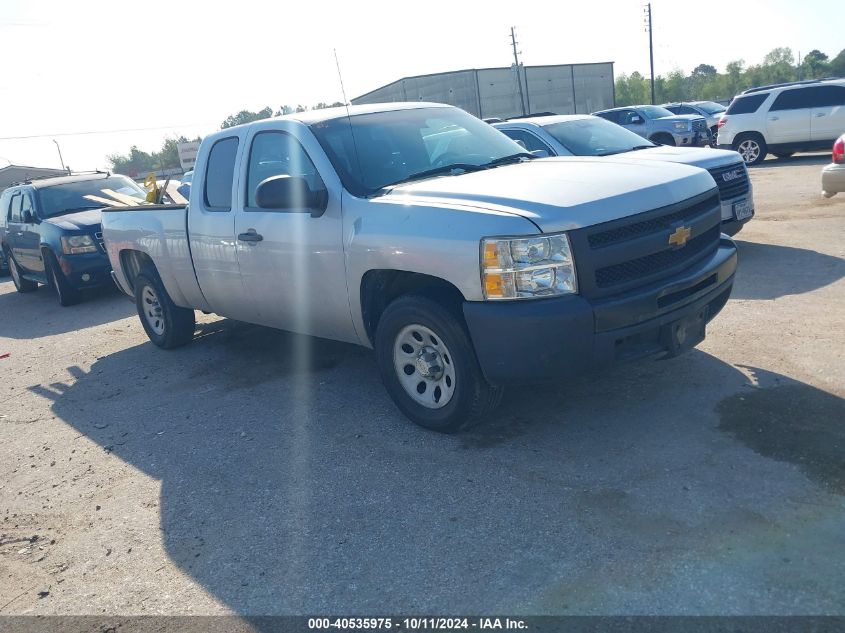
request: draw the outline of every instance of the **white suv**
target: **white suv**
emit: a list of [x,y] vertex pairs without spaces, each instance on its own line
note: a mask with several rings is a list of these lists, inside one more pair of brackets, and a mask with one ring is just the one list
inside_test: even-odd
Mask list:
[[749,89],[734,98],[718,125],[717,146],[721,149],[732,149],[740,153],[748,166],[761,163],[769,152],[780,158],[788,157],[797,151],[827,150],[845,130],[845,79],[831,79],[788,83]]

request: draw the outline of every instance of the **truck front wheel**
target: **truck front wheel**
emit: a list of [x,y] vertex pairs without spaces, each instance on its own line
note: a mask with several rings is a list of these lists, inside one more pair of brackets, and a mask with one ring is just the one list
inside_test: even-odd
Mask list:
[[134,281],[134,289],[136,305],[142,325],[151,341],[156,345],[164,349],[169,349],[181,346],[189,342],[193,338],[195,327],[195,314],[193,310],[179,307],[175,305],[167,293],[158,275],[151,271],[143,271],[137,275]]
[[399,409],[412,421],[426,428],[447,433],[454,433],[470,427],[496,406],[501,398],[502,390],[487,383],[480,369],[469,337],[459,316],[429,298],[416,296],[405,296],[395,300],[386,308],[379,321],[376,334],[375,348],[381,377],[389,394]]

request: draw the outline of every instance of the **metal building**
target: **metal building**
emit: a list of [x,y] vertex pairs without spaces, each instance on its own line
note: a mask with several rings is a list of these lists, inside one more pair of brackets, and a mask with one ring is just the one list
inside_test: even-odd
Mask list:
[[508,67],[462,70],[403,78],[353,99],[352,104],[362,104],[407,101],[422,101],[446,103],[462,108],[480,118],[496,117],[507,118],[528,113],[549,112],[560,114],[589,113],[599,110],[614,107],[614,87],[613,62],[532,66],[520,66],[518,76],[515,66]]

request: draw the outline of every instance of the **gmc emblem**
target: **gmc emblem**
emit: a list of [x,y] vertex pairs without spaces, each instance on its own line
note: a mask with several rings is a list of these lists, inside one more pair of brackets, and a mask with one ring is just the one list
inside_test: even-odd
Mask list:
[[722,177],[725,182],[729,182],[738,178],[742,176],[741,169],[736,169],[729,172],[722,173]]

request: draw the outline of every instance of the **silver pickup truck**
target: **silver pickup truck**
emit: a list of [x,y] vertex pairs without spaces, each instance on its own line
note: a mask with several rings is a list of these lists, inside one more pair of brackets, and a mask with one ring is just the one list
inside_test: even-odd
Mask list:
[[186,207],[108,209],[103,214],[103,232],[116,284],[135,300],[143,326],[153,343],[167,349],[187,343],[194,335],[196,309],[244,321],[374,348],[383,383],[399,409],[418,425],[453,433],[480,419],[499,402],[504,385],[559,380],[621,360],[677,355],[703,340],[706,323],[723,308],[731,292],[737,262],[734,242],[721,235],[718,190],[705,170],[676,164],[631,162],[623,158],[536,158],[498,131],[456,107],[412,102],[303,112],[223,130],[205,138],[200,149],[189,203]]

